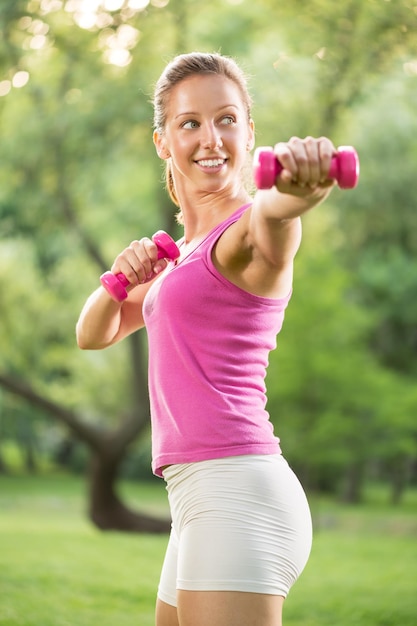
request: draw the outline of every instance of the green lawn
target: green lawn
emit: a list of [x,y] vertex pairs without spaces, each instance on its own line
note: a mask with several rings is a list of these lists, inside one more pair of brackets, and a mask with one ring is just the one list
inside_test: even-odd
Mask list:
[[[116,533],[101,533],[89,523],[84,513],[84,484],[78,479],[66,476],[0,478],[0,626],[153,626],[154,599],[167,538]],[[284,623],[288,626],[417,626],[417,494],[410,492],[402,505],[396,509],[389,508],[375,491],[367,503],[359,507],[344,507],[323,501],[312,503],[316,531],[313,551],[308,566],[286,601]],[[162,482],[149,485],[124,484],[125,497],[157,513],[166,514],[166,497]]]

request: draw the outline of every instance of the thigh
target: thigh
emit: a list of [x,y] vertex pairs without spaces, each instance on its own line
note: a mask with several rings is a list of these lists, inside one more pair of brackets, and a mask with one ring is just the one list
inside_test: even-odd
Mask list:
[[159,582],[158,591],[158,599],[168,606],[175,607],[176,603],[177,573],[178,561],[179,539],[174,527],[172,527],[167,548]]
[[284,600],[282,596],[263,594],[238,592],[198,591],[190,591],[178,590],[178,610],[179,626],[255,626],[282,626],[282,609]]
[[179,544],[177,578],[177,589],[187,591],[240,592],[285,597],[306,563],[311,547],[311,519],[307,501],[298,481],[283,458],[263,457],[235,458],[198,464],[187,469],[189,476],[181,475],[180,492],[172,494],[171,502],[174,522],[178,530]]
[[166,603],[159,598],[158,597],[156,606],[155,621],[156,626],[179,626],[179,624],[176,607]]

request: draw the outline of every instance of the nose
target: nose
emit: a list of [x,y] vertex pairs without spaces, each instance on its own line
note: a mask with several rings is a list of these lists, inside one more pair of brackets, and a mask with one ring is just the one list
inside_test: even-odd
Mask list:
[[203,126],[202,129],[201,143],[202,147],[206,149],[216,149],[221,148],[223,144],[221,135],[218,128],[213,124],[208,124]]

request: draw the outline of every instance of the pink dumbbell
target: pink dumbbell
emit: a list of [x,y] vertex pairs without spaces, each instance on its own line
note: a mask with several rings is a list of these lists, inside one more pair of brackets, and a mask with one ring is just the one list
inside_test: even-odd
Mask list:
[[[351,189],[356,186],[359,178],[359,161],[357,153],[353,147],[347,146],[342,146],[338,148],[336,155],[332,158],[329,173],[328,175],[330,179],[335,179],[341,189]],[[253,164],[253,175],[257,189],[268,189],[274,186],[277,178],[283,168],[281,164],[278,160],[271,147],[258,147],[255,152]]]
[[[100,278],[101,283],[115,301],[120,302],[127,298],[128,292],[127,294],[126,288],[129,284],[129,282],[123,273],[114,274],[107,270]],[[161,230],[156,232],[152,238],[153,242],[157,245],[158,251],[158,259],[165,258],[171,260],[177,259],[180,255],[180,251],[173,239],[165,232]]]

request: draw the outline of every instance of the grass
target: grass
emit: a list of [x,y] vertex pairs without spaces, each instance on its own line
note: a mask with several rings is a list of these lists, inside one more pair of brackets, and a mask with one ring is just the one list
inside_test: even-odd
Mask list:
[[[90,524],[84,512],[84,485],[79,479],[68,476],[45,477],[0,477],[0,626],[153,626],[155,595],[167,537],[131,535],[120,533],[101,533]],[[323,500],[311,502],[316,531],[313,550],[308,566],[286,600],[284,626],[417,626],[417,493],[410,492],[401,507],[394,509],[384,504],[383,495],[374,490],[365,506],[345,507]],[[166,513],[166,497],[162,482],[148,485],[123,484],[124,497],[150,511]]]

